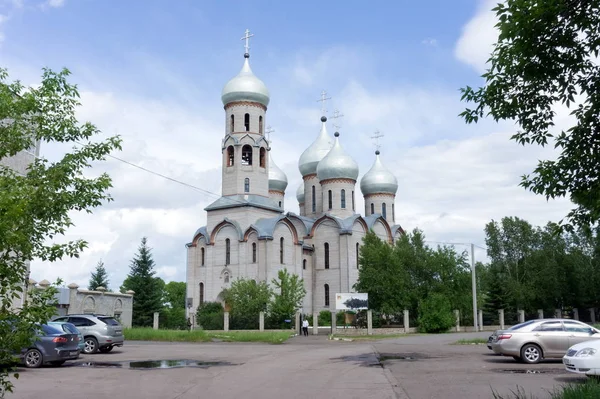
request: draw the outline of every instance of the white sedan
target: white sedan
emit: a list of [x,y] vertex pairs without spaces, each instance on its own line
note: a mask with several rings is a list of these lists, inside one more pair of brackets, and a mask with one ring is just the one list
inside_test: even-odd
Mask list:
[[569,372],[590,376],[600,376],[600,339],[594,339],[571,346],[563,358],[563,363]]

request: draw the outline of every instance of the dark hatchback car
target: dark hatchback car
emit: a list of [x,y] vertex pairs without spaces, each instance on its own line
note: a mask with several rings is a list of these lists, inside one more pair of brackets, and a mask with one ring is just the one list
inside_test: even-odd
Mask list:
[[43,324],[39,326],[36,335],[36,339],[27,347],[22,349],[20,357],[21,362],[28,368],[36,368],[46,364],[59,366],[65,363],[65,361],[78,359],[80,352],[78,347],[79,343],[79,338],[77,334],[66,333],[56,327]]

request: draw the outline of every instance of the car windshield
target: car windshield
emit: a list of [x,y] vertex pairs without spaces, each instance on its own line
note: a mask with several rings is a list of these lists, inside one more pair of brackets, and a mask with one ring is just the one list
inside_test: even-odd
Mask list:
[[114,318],[110,317],[98,317],[98,319],[108,325],[115,326],[119,326],[120,324]]
[[530,325],[534,323],[535,321],[536,320],[532,320],[522,323],[518,324],[507,329],[510,331],[513,331],[518,330],[522,328]]
[[46,325],[42,325],[41,328],[43,332],[44,335],[59,335],[63,334],[63,331],[54,326]]

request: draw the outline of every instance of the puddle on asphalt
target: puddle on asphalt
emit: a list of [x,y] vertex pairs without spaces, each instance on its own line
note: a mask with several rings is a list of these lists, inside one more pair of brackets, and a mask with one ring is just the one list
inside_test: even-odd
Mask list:
[[218,366],[229,366],[238,365],[229,362],[213,361],[203,361],[184,359],[179,359],[175,360],[157,360],[135,361],[111,362],[97,362],[93,361],[87,362],[75,362],[70,365],[77,367],[102,368],[125,368],[141,370],[158,369],[185,368],[206,368]]
[[432,356],[419,353],[381,353],[379,356],[379,361],[394,360],[401,360],[412,361],[428,359],[432,358]]
[[329,360],[340,362],[358,362],[361,366],[370,367],[383,367],[376,356],[373,354],[363,354],[365,355],[346,356],[338,358],[333,358]]
[[495,371],[502,373],[515,374],[561,374],[565,373],[565,371],[561,369],[496,369]]

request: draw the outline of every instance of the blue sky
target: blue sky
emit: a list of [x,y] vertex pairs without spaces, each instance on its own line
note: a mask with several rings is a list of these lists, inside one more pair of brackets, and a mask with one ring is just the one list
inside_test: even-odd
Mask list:
[[[82,258],[51,266],[37,261],[32,266],[32,277],[38,280],[59,278],[85,285],[96,262],[103,258],[116,289],[128,271],[128,265],[143,235],[147,235],[155,254],[159,275],[167,280],[185,280],[185,244],[206,218],[204,208],[220,194],[220,140],[224,133],[223,112],[220,96],[223,85],[241,69],[244,49],[240,39],[247,28],[255,35],[251,40],[251,65],[255,74],[265,82],[272,94],[266,122],[275,129],[272,145],[274,162],[287,173],[286,211],[298,212],[295,192],[300,180],[296,159],[319,133],[321,111],[317,99],[324,88],[329,93],[328,116],[337,108],[344,116],[341,120],[341,144],[360,164],[360,178],[372,165],[374,148],[370,137],[376,129],[383,133],[382,160],[396,175],[400,183],[396,203],[398,219],[405,229],[422,228],[430,241],[472,242],[484,246],[484,223],[506,216],[521,216],[538,225],[561,218],[569,209],[568,201],[549,202],[518,187],[520,176],[534,169],[537,160],[553,155],[553,150],[519,146],[509,140],[515,126],[485,121],[477,125],[466,125],[457,115],[466,106],[460,102],[459,87],[482,84],[480,76],[495,37],[492,0],[299,2],[216,2],[186,1],[0,0],[0,66],[9,68],[10,77],[31,85],[39,81],[42,67],[69,68],[83,95],[79,118],[95,122],[105,135],[121,134],[125,142],[121,158],[217,194],[209,196],[111,160],[95,167],[93,172],[108,171],[113,176],[115,201],[89,215],[74,215],[76,226],[66,238],[85,238],[91,245]],[[53,160],[67,149],[57,145],[44,145],[41,154]],[[478,249],[476,259],[485,259],[485,250]]]

